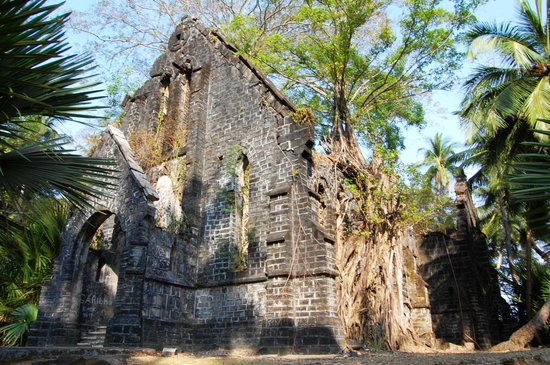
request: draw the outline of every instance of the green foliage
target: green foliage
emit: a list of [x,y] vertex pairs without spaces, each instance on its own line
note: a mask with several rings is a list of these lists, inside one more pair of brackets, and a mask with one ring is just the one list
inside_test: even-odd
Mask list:
[[421,125],[424,121],[422,107],[414,97],[436,88],[443,88],[450,85],[452,72],[458,67],[461,54],[457,51],[458,30],[472,19],[470,12],[479,1],[456,1],[454,10],[435,6],[432,1],[419,0],[403,2],[368,0],[338,0],[294,2],[275,15],[275,20],[266,25],[254,12],[248,16],[238,15],[222,28],[225,35],[249,58],[259,67],[271,75],[281,87],[294,101],[312,108],[316,113],[320,133],[336,133],[356,131],[363,142],[370,145],[385,144],[392,149],[401,145],[398,124]]
[[531,128],[545,129],[546,125],[538,121],[550,118],[550,79],[547,71],[550,64],[550,36],[544,23],[545,15],[542,11],[542,2],[538,1],[536,10],[532,9],[528,1],[521,0],[517,23],[492,24],[478,23],[468,32],[467,37],[470,42],[469,56],[473,58],[487,52],[495,52],[500,63],[494,64],[495,57],[491,58],[491,65],[479,65],[465,85],[466,96],[462,104],[461,116],[469,120],[474,133],[479,129],[486,134],[493,134],[511,118],[525,121]]
[[229,189],[225,188],[221,188],[217,193],[217,199],[225,204],[223,209],[225,214],[230,214],[233,210],[235,206],[236,202],[235,194],[234,190]]
[[41,142],[34,143],[0,155],[0,168],[3,172],[0,178],[0,192],[4,193],[15,203],[20,196],[29,198],[36,194],[46,196],[53,194],[65,198],[74,204],[81,207],[89,205],[87,198],[92,197],[98,198],[106,195],[106,189],[114,187],[111,174],[116,170],[108,169],[104,166],[112,166],[116,162],[98,158],[85,157],[77,154],[75,149],[66,149],[67,140],[62,137]]
[[243,153],[243,148],[239,144],[230,145],[224,157],[223,167],[224,171],[232,177],[237,177],[239,173],[239,169],[242,164],[244,154]]
[[402,214],[404,225],[413,227],[414,231],[421,234],[430,231],[438,231],[445,232],[450,229],[454,228],[454,204],[451,198],[447,195],[434,192],[431,182],[419,171],[417,166],[411,165],[403,169],[402,174],[405,182],[402,182],[400,186],[401,199],[404,209]]
[[176,217],[172,217],[168,226],[166,229],[169,233],[180,235],[178,234],[183,234],[190,226],[189,222],[187,217],[182,212],[182,214],[181,218],[177,219]]
[[[532,152],[518,154],[517,159],[513,164],[513,172],[509,177],[511,185],[511,192],[512,198],[518,201],[527,203],[528,207],[526,215],[527,222],[534,232],[536,236],[547,241],[550,235],[550,143],[536,142],[524,142],[524,144],[532,148]],[[540,135],[545,135],[550,136],[549,130],[535,130]],[[540,121],[548,125],[549,121]]]
[[2,138],[11,132],[11,123],[27,116],[39,115],[61,119],[71,119],[77,117],[90,116],[84,113],[90,109],[91,102],[100,98],[94,95],[99,91],[93,89],[97,84],[81,84],[85,79],[84,75],[89,72],[92,61],[90,57],[80,57],[63,55],[68,46],[64,39],[63,25],[67,21],[69,14],[50,17],[60,5],[45,5],[45,1],[37,0],[1,0],[0,5],[2,9],[0,13],[0,61],[2,65],[0,76],[0,94],[2,98],[0,118]]
[[22,345],[25,334],[27,333],[31,325],[36,321],[38,313],[38,309],[36,305],[32,304],[24,304],[13,311],[10,316],[9,319],[11,323],[7,325],[0,327],[0,333],[3,335],[0,338],[3,343],[9,346],[13,346],[17,344]]
[[66,205],[52,198],[35,199],[21,206],[9,216],[12,222],[17,222],[17,228],[5,229],[0,232],[0,322],[7,324],[0,332],[4,332],[3,341],[7,344],[13,345],[21,342],[22,335],[26,332],[32,321],[23,319],[19,314],[27,311],[18,308],[32,308],[31,305],[38,305],[41,284],[51,276],[54,260],[59,255],[59,241],[60,233],[65,224],[68,210]]
[[[525,288],[532,285],[526,281],[532,276],[533,265],[530,252],[524,249],[539,244],[530,237],[534,235],[542,239],[548,239],[548,183],[545,174],[548,134],[548,124],[544,122],[550,115],[550,86],[548,72],[550,62],[548,20],[542,10],[542,1],[536,0],[536,9],[532,9],[528,1],[521,0],[517,23],[492,24],[478,23],[466,34],[470,44],[469,55],[474,58],[486,52],[492,52],[491,63],[479,65],[465,84],[466,94],[460,114],[471,130],[470,148],[462,153],[467,164],[476,164],[480,169],[470,180],[478,189],[484,202],[480,210],[482,226],[490,246],[499,257],[497,265],[501,270],[504,283],[517,304],[520,316],[526,319],[526,309],[529,305],[530,298]],[[526,278],[520,279],[522,270]]]
[[128,95],[132,95],[137,88],[137,84],[129,84],[128,81],[135,72],[131,67],[125,67],[118,73],[111,76],[110,80],[106,82],[107,102],[107,108],[104,115],[104,119],[106,123],[112,122],[119,125],[122,122],[123,110],[121,105],[124,98]]
[[[535,261],[533,263],[532,276],[533,274],[533,306],[534,312],[543,306],[543,305],[550,296],[550,265],[549,265]],[[533,315],[536,313],[532,313]]]

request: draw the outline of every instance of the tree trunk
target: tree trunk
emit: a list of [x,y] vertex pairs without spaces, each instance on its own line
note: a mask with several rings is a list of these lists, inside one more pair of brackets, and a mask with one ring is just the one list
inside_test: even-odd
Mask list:
[[527,318],[530,320],[532,317],[533,308],[532,307],[532,289],[533,285],[532,278],[532,264],[533,266],[532,258],[531,241],[532,239],[529,234],[529,230],[526,233],[525,247],[526,253],[526,302]]
[[403,280],[403,244],[400,239],[399,214],[400,204],[394,189],[396,185],[394,179],[383,171],[383,165],[374,162],[360,170],[346,170],[351,174],[346,176],[356,184],[356,193],[349,192],[344,185],[340,195],[337,219],[337,233],[335,247],[335,263],[339,273],[337,301],[338,305],[338,314],[342,322],[348,350],[359,344],[394,350],[424,345],[415,332],[409,310],[405,304],[407,294]]
[[508,212],[505,205],[505,199],[503,198],[504,192],[501,192],[498,196],[497,203],[499,207],[501,215],[501,223],[503,227],[505,234],[505,239],[504,241],[507,254],[507,261],[509,266],[510,274],[512,279],[512,283],[513,289],[516,294],[522,293],[521,286],[519,283],[519,279],[512,258],[512,244],[511,231]]
[[345,86],[338,83],[337,88],[337,93],[333,99],[333,118],[332,129],[330,135],[330,154],[335,155],[339,166],[345,174],[348,171],[346,165],[351,166],[351,170],[361,170],[365,168],[365,160],[360,150],[359,144],[355,135],[354,129],[350,122],[348,104],[347,105]]
[[526,324],[513,333],[508,340],[492,347],[489,351],[493,352],[506,351],[518,351],[524,349],[534,338],[539,330],[544,327],[550,316],[550,296],[536,315]]

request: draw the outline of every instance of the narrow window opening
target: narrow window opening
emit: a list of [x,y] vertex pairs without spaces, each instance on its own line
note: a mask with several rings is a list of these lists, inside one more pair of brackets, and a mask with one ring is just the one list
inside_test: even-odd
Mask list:
[[235,270],[237,271],[244,270],[247,266],[248,250],[250,235],[248,226],[249,220],[250,171],[250,165],[247,156],[243,154],[242,157],[242,163],[238,178],[237,200],[236,211],[239,223],[238,227],[237,246],[237,253],[235,263]]
[[178,270],[177,259],[177,247],[176,243],[173,243],[170,254],[170,269],[172,273],[177,274]]

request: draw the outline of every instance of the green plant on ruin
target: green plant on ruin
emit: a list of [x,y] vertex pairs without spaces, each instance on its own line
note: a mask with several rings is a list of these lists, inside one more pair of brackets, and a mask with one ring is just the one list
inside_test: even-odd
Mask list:
[[247,268],[248,264],[248,254],[245,250],[244,252],[242,248],[237,242],[237,245],[233,247],[232,259],[234,266],[233,268],[234,272],[238,272],[243,271]]
[[240,202],[238,214],[240,215],[238,231],[239,229],[239,235],[237,243],[237,247],[239,255],[238,258],[238,264],[235,269],[243,270],[247,267],[248,255],[248,248],[250,240],[250,236],[254,234],[248,226],[249,220],[249,198],[250,188],[249,184],[250,180],[250,167],[247,159],[244,155],[242,158],[242,185],[239,194]]
[[103,225],[99,227],[99,228],[94,235],[90,244],[90,248],[98,251],[102,249],[104,245],[105,236],[102,227],[104,226]]
[[[137,161],[146,171],[155,166],[157,166],[164,162],[178,157],[185,144],[186,130],[183,124],[178,122],[172,117],[167,115],[167,109],[168,95],[167,91],[161,91],[160,98],[161,102],[157,116],[156,127],[154,131],[146,126],[141,126],[132,131],[129,136],[129,142]],[[178,168],[176,181],[184,177],[184,167]]]
[[189,227],[190,226],[189,221],[186,215],[182,213],[181,217],[178,218],[173,215],[171,217],[170,222],[166,228],[166,231],[172,234],[179,235],[183,234]]
[[217,192],[216,197],[217,195],[217,200],[223,203],[223,211],[226,215],[230,214],[233,210],[235,206],[236,202],[234,190],[224,187],[225,188],[220,188]]
[[179,158],[176,164],[176,168],[171,173],[174,182],[173,186],[174,192],[173,190],[174,195],[178,198],[179,201],[182,201],[183,197],[183,193],[186,176],[186,164],[184,158]]
[[227,152],[224,158],[223,168],[225,172],[229,175],[234,178],[238,176],[239,172],[239,168],[242,164],[244,154],[242,146],[238,144],[232,144],[227,150]]
[[315,117],[313,109],[309,107],[298,107],[292,114],[293,121],[300,125],[314,126],[315,124]]
[[247,228],[244,234],[244,240],[240,242],[237,242],[233,252],[232,259],[234,263],[234,271],[239,272],[245,270],[248,266],[248,246],[251,241],[255,239],[257,232],[256,228],[252,227],[253,228]]

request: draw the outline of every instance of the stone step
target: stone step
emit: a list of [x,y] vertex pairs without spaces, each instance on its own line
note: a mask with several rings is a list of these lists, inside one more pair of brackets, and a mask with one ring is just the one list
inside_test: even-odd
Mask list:
[[107,330],[107,326],[99,326],[95,327],[91,327],[87,330],[81,332],[80,340],[77,344],[77,346],[82,347],[102,347],[105,340]]
[[95,331],[87,332],[88,335],[105,335],[107,331],[105,330],[103,331]]
[[103,336],[96,336],[84,335],[80,337],[80,340],[95,341],[103,341],[105,337]]
[[76,344],[78,345],[76,346],[81,347],[85,347],[102,348],[103,346],[103,344],[93,344],[86,342],[80,342]]

